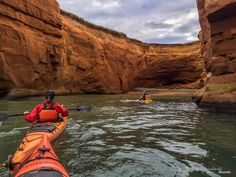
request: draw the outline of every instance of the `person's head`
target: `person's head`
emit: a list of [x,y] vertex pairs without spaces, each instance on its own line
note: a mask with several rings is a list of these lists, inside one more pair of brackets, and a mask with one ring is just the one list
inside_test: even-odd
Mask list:
[[52,102],[53,98],[54,100],[55,93],[51,90],[47,90],[49,91],[45,92],[44,96],[47,103],[48,101],[48,103]]

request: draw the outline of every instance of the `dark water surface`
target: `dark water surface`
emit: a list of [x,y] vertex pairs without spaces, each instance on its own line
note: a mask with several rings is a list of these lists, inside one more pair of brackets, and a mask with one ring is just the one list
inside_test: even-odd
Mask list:
[[[214,114],[198,108],[195,104],[184,99],[174,98],[163,98],[159,99],[151,106],[144,105],[135,101],[140,95],[81,95],[79,96],[67,96],[57,97],[57,101],[64,104],[67,107],[74,107],[79,104],[91,104],[93,108],[92,112],[85,113],[71,112],[69,118],[69,124],[64,133],[53,145],[55,151],[63,162],[71,177],[178,177],[205,177],[210,176],[217,177],[219,176],[232,177],[236,176],[236,115]],[[8,154],[14,153],[20,143],[23,136],[29,126],[21,117],[9,119],[0,125],[0,163],[4,162],[7,158]],[[20,113],[31,109],[42,100],[39,96],[22,100],[10,101],[0,101],[0,112],[9,113]],[[7,171],[4,169],[0,169],[0,176],[7,176]]]

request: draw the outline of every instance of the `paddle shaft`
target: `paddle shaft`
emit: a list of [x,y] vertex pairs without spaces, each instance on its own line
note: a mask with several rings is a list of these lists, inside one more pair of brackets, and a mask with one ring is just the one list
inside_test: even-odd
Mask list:
[[21,116],[25,115],[22,113],[18,113],[20,114],[16,114],[8,115],[8,117],[12,117]]
[[69,110],[67,111],[79,110],[78,108],[70,108],[66,110]]
[[[70,108],[67,110],[71,111],[74,111],[87,112],[91,110],[91,106],[89,105],[80,105],[82,106],[78,106],[78,108]],[[4,121],[8,119],[10,117],[22,116],[25,114],[22,113],[18,113],[20,114],[13,114],[9,115],[5,114],[0,114],[0,121]]]

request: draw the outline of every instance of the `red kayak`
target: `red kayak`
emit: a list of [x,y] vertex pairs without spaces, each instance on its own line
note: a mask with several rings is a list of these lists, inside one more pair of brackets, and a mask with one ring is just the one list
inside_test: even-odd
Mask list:
[[15,177],[69,177],[69,176],[59,159],[56,155],[51,145],[48,137],[47,134],[44,134],[40,142],[32,154],[26,161],[22,163],[14,176]]

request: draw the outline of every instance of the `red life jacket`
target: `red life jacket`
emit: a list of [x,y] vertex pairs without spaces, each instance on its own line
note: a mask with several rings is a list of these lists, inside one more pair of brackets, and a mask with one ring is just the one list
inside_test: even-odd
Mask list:
[[40,113],[39,112],[39,117],[38,122],[54,122],[58,120],[58,115],[57,111],[53,108],[54,103],[50,103],[52,104],[49,106],[46,105],[46,103],[42,104],[44,105],[44,107]]

